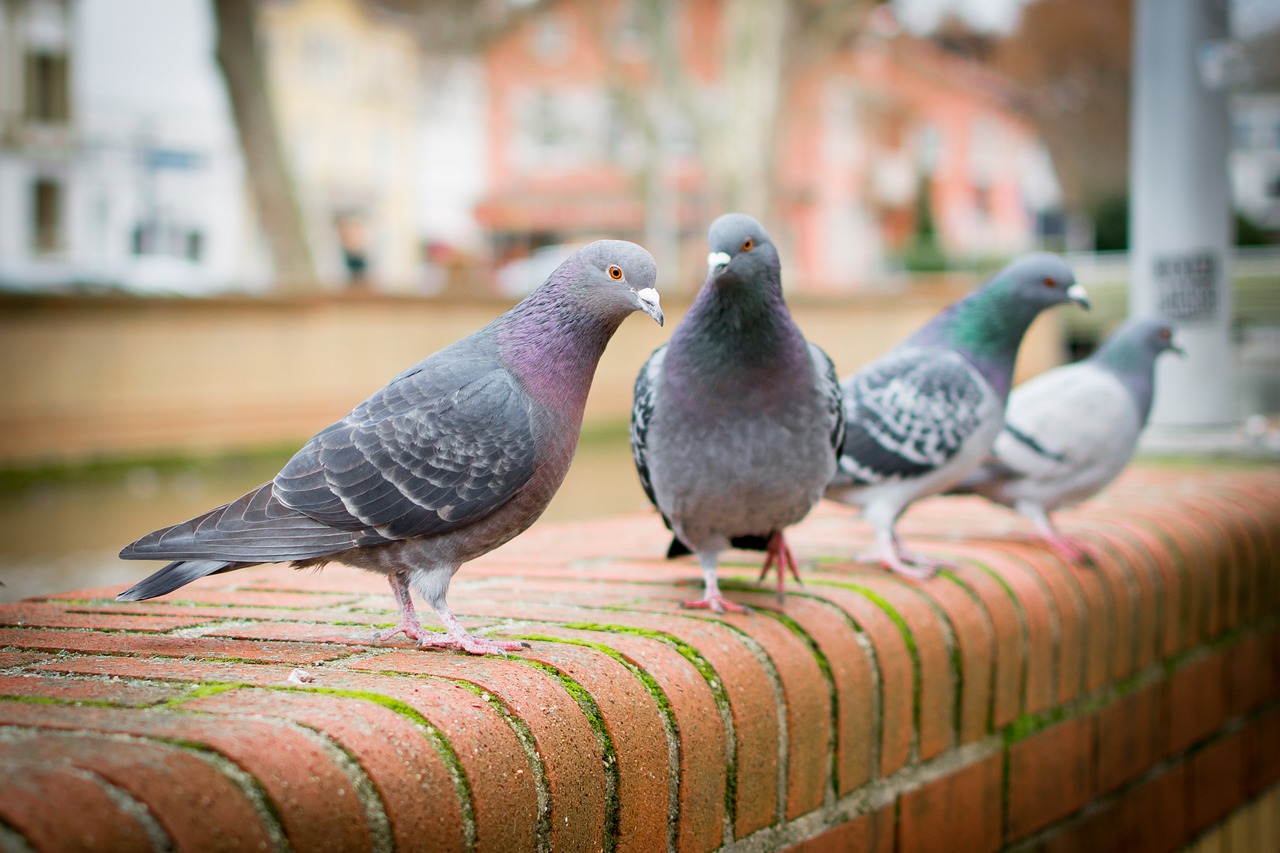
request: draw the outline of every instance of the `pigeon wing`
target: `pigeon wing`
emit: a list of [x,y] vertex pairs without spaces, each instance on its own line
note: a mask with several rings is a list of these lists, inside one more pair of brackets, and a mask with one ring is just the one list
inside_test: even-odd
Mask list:
[[[634,460],[642,488],[652,504],[657,508],[658,502],[651,482],[648,458],[648,433],[655,406],[656,391],[667,349],[665,345],[655,351],[641,369],[635,383],[630,431],[630,437]],[[664,516],[663,520],[670,529],[670,521]]]
[[869,484],[924,475],[942,465],[958,453],[965,439],[980,426],[979,412],[986,393],[973,367],[956,353],[911,348],[888,355],[844,381],[847,427],[840,469],[857,484]]
[[279,502],[331,527],[370,534],[393,540],[448,532],[482,518],[507,502],[532,475],[536,456],[527,396],[512,375],[496,362],[461,365],[423,365],[406,372],[338,422],[314,437],[285,467],[272,483]]
[[831,447],[838,457],[843,454],[847,427],[843,393],[834,364],[828,355],[818,346],[810,342],[808,346],[823,399],[826,404],[828,414],[833,425],[831,435]]

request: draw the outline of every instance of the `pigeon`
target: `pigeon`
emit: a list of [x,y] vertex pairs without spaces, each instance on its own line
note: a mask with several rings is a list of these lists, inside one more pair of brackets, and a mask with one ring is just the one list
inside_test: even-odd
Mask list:
[[642,487],[674,536],[668,558],[695,552],[701,564],[705,594],[685,607],[740,612],[747,609],[724,598],[717,583],[718,554],[731,546],[767,551],[761,581],[776,562],[780,600],[785,582],[784,567],[799,581],[795,560],[782,531],[801,520],[821,498],[825,485],[835,473],[844,427],[839,381],[829,356],[805,339],[791,317],[782,297],[780,260],[776,247],[760,223],[744,214],[727,214],[715,220],[709,230],[708,274],[694,302],[668,343],[654,352],[637,376],[631,426],[631,443]]
[[1172,325],[1160,317],[1132,320],[1119,327],[1089,359],[1047,371],[1013,390],[1008,401],[1004,428],[997,437],[990,459],[952,491],[979,494],[994,502],[1012,508],[1033,522],[1039,535],[1069,563],[1093,563],[1085,545],[1059,532],[1048,515],[1059,507],[1072,506],[1095,495],[1116,478],[1130,461],[1149,415],[1154,391],[1154,370],[1157,357],[1165,351],[1183,352],[1174,342]]
[[838,471],[826,489],[826,497],[840,503],[859,506],[875,528],[879,560],[891,571],[918,580],[927,579],[949,563],[904,551],[895,531],[896,521],[912,502],[955,485],[984,461],[1001,429],[1017,351],[1028,327],[1044,308],[1069,301],[1088,307],[1086,294],[1063,259],[1043,252],[1017,258],[974,292],[951,305],[897,347],[843,381],[848,428]]
[[[605,346],[626,316],[639,309],[662,325],[654,262],[649,252],[632,243],[608,240],[591,243],[568,258],[535,292],[483,328],[417,363],[304,445],[273,480],[231,502],[185,522],[150,533],[122,549],[123,559],[167,558],[174,561],[116,597],[126,601],[154,598],[201,577],[263,563],[290,561],[295,568],[317,567],[333,561],[386,575],[401,611],[398,625],[375,636],[382,641],[401,633],[423,646],[451,648],[475,654],[504,653],[527,645],[469,635],[445,602],[450,579],[461,565],[516,537],[539,517],[564,479],[578,442],[588,390]],[[411,587],[433,607],[446,630],[442,634],[424,631],[412,606]]]

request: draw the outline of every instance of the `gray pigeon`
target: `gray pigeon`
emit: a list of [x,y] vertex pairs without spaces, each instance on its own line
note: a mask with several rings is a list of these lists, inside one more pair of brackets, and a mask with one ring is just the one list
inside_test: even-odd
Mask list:
[[719,553],[732,545],[768,551],[761,580],[776,562],[780,598],[787,568],[798,579],[795,561],[782,532],[805,517],[834,473],[844,428],[839,386],[832,362],[820,348],[806,341],[783,302],[779,254],[763,226],[744,214],[720,216],[709,229],[708,274],[700,292],[668,344],[657,350],[641,370],[636,383],[630,438],[642,487],[676,537],[667,556],[697,553],[706,583],[703,597],[684,605],[722,612],[745,610],[721,595],[716,576]]
[[[197,578],[267,562],[291,561],[295,569],[336,562],[386,574],[400,607],[400,623],[376,637],[381,641],[401,632],[425,646],[452,647],[476,654],[508,651],[523,644],[472,637],[445,603],[450,579],[462,564],[498,547],[529,527],[540,516],[565,476],[577,445],[587,395],[600,356],[624,317],[640,309],[662,324],[652,256],[641,247],[622,241],[598,241],[575,252],[534,293],[488,325],[409,368],[343,418],[312,438],[272,481],[230,503],[181,524],[158,530],[123,548],[124,559],[168,558],[175,561],[119,595],[118,600],[144,600],[167,593]],[[413,608],[410,586],[432,606],[446,629],[445,633],[424,632]]]
[[826,489],[826,498],[861,507],[876,531],[879,559],[892,571],[917,579],[927,579],[948,563],[904,551],[894,530],[898,518],[916,499],[948,490],[983,462],[1001,428],[1017,351],[1029,325],[1044,308],[1069,301],[1088,307],[1087,297],[1066,262],[1052,254],[1036,253],[1016,259],[978,289],[950,306],[896,348],[843,381],[848,430],[838,472]]
[[1016,510],[1035,524],[1038,533],[1069,563],[1092,563],[1092,559],[1084,545],[1058,531],[1048,516],[1056,508],[1074,505],[1096,494],[1118,476],[1131,459],[1153,403],[1155,358],[1167,351],[1183,352],[1173,342],[1173,328],[1162,318],[1130,320],[1111,335],[1099,350],[1086,360],[1048,371],[1014,389],[1008,401],[1005,426],[993,445],[992,458],[957,487],[956,492],[973,492]]

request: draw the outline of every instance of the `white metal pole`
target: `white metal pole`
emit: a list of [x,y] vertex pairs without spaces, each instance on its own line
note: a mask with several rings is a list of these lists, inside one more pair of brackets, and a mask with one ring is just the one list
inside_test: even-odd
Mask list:
[[1198,60],[1208,44],[1228,37],[1228,0],[1134,0],[1135,13],[1131,128],[1130,309],[1134,315],[1163,314],[1174,321],[1186,358],[1166,357],[1158,362],[1157,393],[1151,420],[1156,429],[1224,426],[1237,420],[1234,355],[1231,339],[1232,302],[1229,269],[1232,223],[1228,169],[1229,123],[1226,93],[1205,84]]

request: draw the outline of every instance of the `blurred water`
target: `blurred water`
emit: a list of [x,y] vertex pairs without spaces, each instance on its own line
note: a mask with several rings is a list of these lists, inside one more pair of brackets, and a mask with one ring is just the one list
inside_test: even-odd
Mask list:
[[[36,477],[12,476],[0,480],[0,594],[0,602],[78,589],[135,582],[160,564],[119,560],[116,555],[122,546],[149,531],[190,518],[238,496],[271,478],[288,458],[289,452],[251,456],[109,467],[79,471],[52,471]],[[565,483],[538,524],[603,517],[647,507],[635,473],[625,432],[615,429],[584,437]]]

